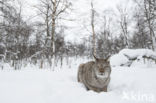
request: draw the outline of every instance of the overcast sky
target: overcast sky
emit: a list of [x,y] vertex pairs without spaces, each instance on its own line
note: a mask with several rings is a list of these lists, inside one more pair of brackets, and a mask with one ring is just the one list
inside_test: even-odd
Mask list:
[[[102,11],[107,8],[113,8],[119,3],[123,1],[126,1],[124,0],[93,0],[95,9],[97,10],[101,10]],[[74,9],[78,9],[80,11],[78,12],[83,12],[87,10],[85,9],[90,9],[90,4],[91,0],[69,0],[72,1],[73,7]],[[26,12],[25,13],[29,15],[33,14],[35,13],[35,9],[34,11],[32,6],[36,5],[37,4],[39,0],[20,0],[23,1],[24,5],[26,8],[25,7]],[[129,0],[125,0],[127,1]]]
[[[90,21],[87,22],[88,19],[89,21],[90,13],[90,4],[91,0],[69,0],[72,1],[73,7],[72,5],[73,11],[70,12],[67,19],[76,19],[73,21],[65,21],[65,25],[66,24],[71,28],[66,31],[66,35],[67,34],[65,38],[66,40],[75,41],[80,41],[81,39],[79,38],[83,38],[89,34],[89,31],[87,27],[85,29],[84,25],[86,26],[88,24],[88,26]],[[100,14],[106,9],[114,9],[115,11],[116,5],[123,3],[124,1],[126,5],[126,3],[131,0],[93,0],[95,10]],[[38,4],[38,1],[40,0],[20,0],[23,2],[24,6],[24,10],[23,14],[25,18],[26,19],[30,18],[35,15],[37,14],[36,11],[36,10],[33,6]],[[33,21],[37,20],[37,18],[33,18],[35,19],[30,19]],[[86,22],[88,23],[84,23],[85,22]],[[98,29],[100,29],[99,27]]]

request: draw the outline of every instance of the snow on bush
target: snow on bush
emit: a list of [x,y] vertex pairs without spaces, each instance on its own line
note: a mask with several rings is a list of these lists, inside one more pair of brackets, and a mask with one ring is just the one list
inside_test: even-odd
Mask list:
[[156,59],[156,53],[154,51],[147,49],[124,49],[120,51],[120,54],[126,55],[132,59],[134,58],[146,56],[148,57],[152,57]]
[[148,66],[150,62],[151,63],[154,64],[154,61],[156,61],[156,53],[151,50],[147,49],[125,49],[121,50],[118,54],[113,55],[110,60],[112,66],[136,66],[140,65],[141,67],[141,65]]
[[113,55],[110,60],[111,66],[120,66],[127,63],[129,61],[128,58],[121,54],[115,54],[117,55]]

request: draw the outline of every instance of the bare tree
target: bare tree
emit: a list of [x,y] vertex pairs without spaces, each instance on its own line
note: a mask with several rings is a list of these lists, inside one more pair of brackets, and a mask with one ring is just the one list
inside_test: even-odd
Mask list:
[[51,45],[52,49],[51,47],[52,56],[54,54],[55,50],[55,39],[54,36],[55,38],[56,26],[56,21],[60,15],[66,11],[66,9],[68,9],[71,4],[71,3],[68,2],[68,0],[51,0],[52,8],[51,6],[52,11],[51,16],[52,27],[51,36]]
[[19,1],[15,4],[17,5],[13,5],[15,1],[7,0],[2,0],[4,1],[0,1],[0,18],[2,18],[2,21],[0,21],[0,40],[1,38],[0,42],[2,42],[6,47],[6,58],[5,58],[7,62],[13,61],[12,67],[13,66],[14,66],[16,70],[18,68],[19,70],[21,65],[21,60],[27,57],[28,57],[28,45],[29,37],[31,33],[32,27],[29,26],[24,20],[22,14],[22,6],[23,8],[22,2]]
[[151,43],[151,49],[155,51],[156,51],[156,36],[155,31],[156,25],[155,27],[156,23],[156,1],[154,0],[139,0],[141,1],[134,0],[137,5],[137,7],[138,5],[140,12],[141,10],[140,15],[143,19],[144,20],[143,24],[145,25],[146,29],[145,28],[146,32],[147,33],[150,35]]
[[149,30],[149,32],[152,42],[152,48],[155,52],[156,50],[156,36],[154,30],[155,21],[156,17],[156,1],[154,0],[144,0],[144,12],[146,19],[145,21],[147,22]]
[[[55,38],[57,26],[56,27],[57,23],[56,25],[57,20],[59,23],[60,16],[65,13],[67,9],[72,5],[70,4],[72,3],[68,2],[68,0],[40,0],[41,2],[41,7],[39,7],[37,8],[41,11],[39,12],[44,15],[44,18],[46,26],[46,32],[47,36],[46,38],[46,42],[45,44],[49,43],[48,43],[48,39],[52,40],[50,42],[50,54],[52,56],[53,56],[55,52]],[[50,30],[51,28],[51,32]]]
[[[40,5],[35,7],[39,10],[39,14],[43,16],[42,17],[44,21],[43,25],[45,29],[45,31],[43,31],[43,34],[47,33],[46,34],[44,43],[44,47],[43,52],[45,52],[47,58],[50,65],[55,66],[51,64],[54,64],[55,60],[55,55],[57,55],[56,53],[56,49],[54,48],[60,44],[55,44],[58,43],[57,34],[59,34],[59,28],[60,30],[61,28],[60,32],[62,27],[61,25],[60,28],[59,27],[60,21],[63,14],[66,14],[67,10],[69,10],[71,6],[71,3],[67,0],[40,0]],[[51,61],[52,59],[52,63]],[[58,51],[58,48],[57,49]]]
[[101,21],[102,23],[101,31],[98,33],[97,38],[97,45],[98,49],[97,52],[100,57],[106,57],[112,53],[113,52],[110,41],[112,40],[113,42],[113,38],[112,35],[113,29],[111,28],[113,24],[112,17],[113,14],[114,16],[114,12],[111,10],[105,10],[103,13],[102,19],[104,20]]
[[91,2],[91,25],[92,29],[93,43],[92,45],[93,49],[93,55],[97,56],[96,55],[96,45],[95,32],[95,28],[94,23],[95,19],[94,21],[95,13],[93,2]]
[[119,12],[119,22],[122,32],[124,38],[124,42],[126,47],[129,48],[128,34],[128,22],[129,24],[128,15],[127,8],[125,7],[120,6],[122,5],[118,5],[117,8]]

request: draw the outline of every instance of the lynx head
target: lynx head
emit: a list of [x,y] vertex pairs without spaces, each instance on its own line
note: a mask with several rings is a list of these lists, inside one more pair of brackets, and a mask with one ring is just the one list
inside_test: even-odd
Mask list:
[[111,68],[110,65],[109,58],[110,56],[105,59],[100,59],[95,56],[94,55],[95,61],[95,66],[94,71],[95,69],[95,75],[100,78],[107,78],[109,76],[110,68]]

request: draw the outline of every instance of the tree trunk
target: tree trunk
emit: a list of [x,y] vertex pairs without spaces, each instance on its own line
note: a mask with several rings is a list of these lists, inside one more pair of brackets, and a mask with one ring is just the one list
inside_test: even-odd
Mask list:
[[[152,42],[152,50],[155,51],[156,51],[156,39],[155,34],[152,27],[152,20],[151,22],[152,18],[151,20],[152,15],[151,6],[152,8],[151,4],[152,5],[150,1],[146,0],[144,0],[144,3],[145,15],[147,21],[150,34],[150,35]],[[147,5],[148,5],[148,6],[147,7]]]
[[52,58],[55,52],[55,38],[54,40],[55,32],[55,26],[56,22],[55,24],[56,20],[56,0],[54,0],[53,5],[52,19],[52,26],[51,39],[51,50],[52,56],[51,54]]
[[91,6],[92,10],[91,15],[91,24],[92,28],[93,40],[93,45],[92,43],[93,49],[93,53],[96,57],[96,46],[95,33],[94,24],[94,20],[95,12],[93,7],[93,3],[91,1]]

